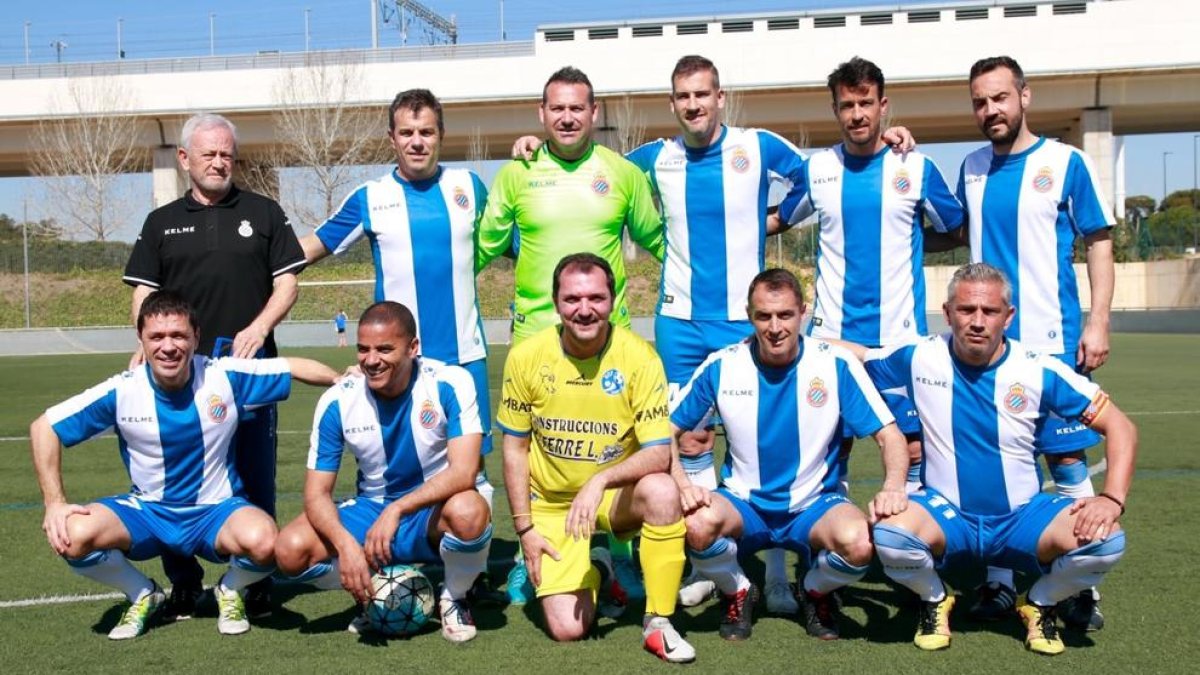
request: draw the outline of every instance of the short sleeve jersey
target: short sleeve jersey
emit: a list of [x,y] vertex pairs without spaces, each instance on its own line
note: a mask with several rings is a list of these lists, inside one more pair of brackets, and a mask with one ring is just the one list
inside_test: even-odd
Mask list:
[[450,364],[468,363],[486,357],[486,347],[478,304],[474,272],[476,227],[488,195],[478,176],[467,169],[439,168],[437,175],[425,181],[409,182],[400,177],[395,169],[384,176],[361,185],[344,200],[338,211],[314,232],[328,250],[338,255],[365,237],[370,244],[375,270],[375,301],[398,301],[412,310],[417,322],[421,353]]
[[1088,156],[1076,148],[1042,137],[1029,150],[1009,155],[995,155],[990,145],[973,152],[964,161],[958,186],[958,196],[968,211],[972,262],[986,262],[1004,271],[1013,287],[1013,304],[1019,309],[1006,334],[1021,341],[1029,348],[1053,354],[1074,354],[1082,334],[1082,317],[1073,259],[1074,240],[1114,226],[1115,222]]
[[766,130],[723,127],[719,139],[707,148],[687,148],[681,136],[644,144],[626,156],[648,175],[663,212],[666,230],[666,247],[658,308],[660,314],[678,319],[731,321],[745,319],[745,290],[763,266],[768,198],[772,184],[780,184],[786,192],[800,176],[804,156],[792,143]]
[[242,493],[242,482],[233,465],[233,442],[238,423],[248,407],[266,405],[288,398],[291,380],[288,363],[283,359],[250,360],[227,358],[214,360],[196,355],[191,364],[191,379],[179,391],[165,391],[154,381],[148,364],[115,376],[45,411],[48,420],[64,446],[71,447],[111,427],[116,431],[121,456],[133,485],[133,490],[141,499],[175,505],[213,504]]
[[663,254],[662,224],[645,175],[637,167],[609,149],[595,144],[580,159],[570,162],[560,159],[543,146],[531,162],[514,161],[504,165],[496,175],[480,227],[476,270],[510,249],[516,236],[520,243],[515,269],[514,342],[518,342],[557,322],[551,294],[553,269],[562,258],[572,253],[591,252],[605,259],[612,268],[617,288],[611,320],[617,325],[630,326],[630,316],[625,300],[626,275],[621,247],[622,233],[627,227],[632,239],[661,261]]
[[925,482],[966,513],[997,516],[1017,510],[1042,490],[1035,443],[1039,430],[1052,415],[1090,424],[1107,403],[1108,397],[1098,386],[1052,356],[1030,351],[1016,340],[1007,340],[1003,356],[995,363],[981,368],[961,362],[953,353],[949,334],[929,337],[912,345],[868,351],[865,367],[879,389],[904,388],[918,412],[924,435]]
[[[124,283],[174,291],[188,301],[195,310],[202,329],[198,353],[211,355],[217,338],[231,339],[257,317],[272,295],[275,277],[285,273],[298,273],[305,265],[304,253],[283,211],[274,200],[234,186],[224,199],[212,206],[201,204],[192,198],[190,191],[182,198],[149,213],[135,244],[123,276]],[[272,333],[264,342],[266,356],[275,356],[277,352]]]
[[612,326],[609,343],[598,356],[584,360],[573,359],[561,350],[559,328],[550,327],[512,349],[506,362],[497,422],[506,434],[530,437],[530,459],[531,487],[534,497],[554,502],[569,502],[591,476],[610,465],[623,461],[640,448],[669,443],[666,379],[661,362],[648,343],[624,327]]
[[839,456],[843,438],[872,435],[894,419],[857,359],[844,349],[816,339],[802,340],[800,354],[790,366],[775,368],[758,362],[756,341],[752,338],[709,355],[677,398],[670,417],[675,427],[692,429],[715,407],[726,429],[728,447],[721,473],[723,487],[764,511],[784,513],[803,510],[825,493],[837,492],[846,474],[846,459]]
[[923,265],[923,220],[940,233],[956,229],[962,224],[963,211],[934,162],[917,151],[898,155],[887,147],[870,157],[851,156],[839,145],[811,156],[806,167],[806,176],[780,204],[780,218],[793,225],[816,213],[819,221],[819,249],[816,278],[816,300],[808,333],[815,337],[840,339],[876,346],[908,342],[926,333],[926,292]]
[[345,447],[349,449],[357,464],[357,494],[361,497],[393,500],[403,496],[450,466],[447,449],[449,440],[470,434],[483,434],[473,378],[463,369],[421,356],[413,370],[414,377],[407,390],[393,400],[375,396],[362,376],[348,377],[324,393],[315,410],[307,466],[310,470],[338,473]]

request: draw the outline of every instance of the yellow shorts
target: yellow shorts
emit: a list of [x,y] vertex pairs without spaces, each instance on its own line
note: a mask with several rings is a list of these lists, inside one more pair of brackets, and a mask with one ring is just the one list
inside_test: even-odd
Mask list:
[[[577,539],[565,533],[565,523],[570,507],[570,502],[557,501],[549,502],[535,497],[531,503],[532,522],[536,530],[560,555],[561,560],[557,561],[544,554],[541,560],[541,583],[536,589],[537,597],[576,592],[586,588],[585,577],[590,568],[590,539]],[[613,488],[605,491],[597,511],[596,529],[611,533],[610,513],[621,488]],[[631,539],[640,529],[615,534],[622,539]]]

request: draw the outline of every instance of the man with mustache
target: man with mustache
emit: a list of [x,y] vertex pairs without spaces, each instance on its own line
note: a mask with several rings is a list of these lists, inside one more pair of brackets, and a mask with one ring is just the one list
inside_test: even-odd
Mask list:
[[601,529],[627,540],[640,532],[643,541],[638,554],[645,577],[646,612],[643,618],[644,649],[667,662],[693,662],[696,653],[671,624],[683,568],[685,528],[678,489],[668,473],[671,463],[666,384],[662,364],[652,347],[630,330],[611,322],[616,279],[604,258],[585,252],[565,256],[554,269],[551,291],[562,326],[550,326],[513,348],[506,363],[497,422],[504,434],[505,482],[515,530],[541,607],[547,633],[556,641],[575,641],[587,636],[596,615],[598,590],[618,591],[609,551],[600,547],[588,554],[592,533]]

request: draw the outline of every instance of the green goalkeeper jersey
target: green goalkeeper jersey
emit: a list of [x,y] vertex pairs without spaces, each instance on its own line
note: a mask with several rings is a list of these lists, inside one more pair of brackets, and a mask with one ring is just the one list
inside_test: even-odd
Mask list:
[[632,239],[661,261],[664,250],[664,230],[645,174],[632,163],[605,147],[595,144],[578,160],[568,162],[555,156],[544,145],[530,162],[515,160],[501,168],[494,180],[478,232],[476,271],[511,248],[518,252],[515,267],[514,344],[558,320],[551,295],[553,269],[565,255],[589,251],[609,261],[615,277],[616,295],[610,321],[617,325],[630,326],[630,316],[625,301],[626,274],[623,262],[621,244],[623,228],[628,227]]

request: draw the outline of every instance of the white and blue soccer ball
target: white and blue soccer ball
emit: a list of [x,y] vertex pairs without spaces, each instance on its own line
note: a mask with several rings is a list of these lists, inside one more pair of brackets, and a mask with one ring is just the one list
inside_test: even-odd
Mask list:
[[426,624],[434,612],[435,598],[433,586],[427,577],[414,567],[407,565],[393,565],[381,569],[372,579],[373,589],[372,598],[366,608],[366,615],[373,629],[383,635],[397,637],[408,636],[416,633]]

